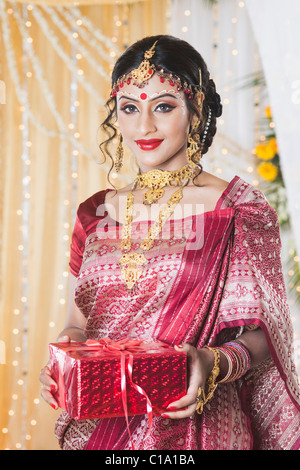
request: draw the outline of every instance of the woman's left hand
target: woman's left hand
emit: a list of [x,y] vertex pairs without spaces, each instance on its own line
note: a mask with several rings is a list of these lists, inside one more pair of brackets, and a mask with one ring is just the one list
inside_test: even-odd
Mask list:
[[177,419],[189,417],[195,413],[197,405],[197,401],[196,400],[199,387],[204,387],[207,380],[213,367],[214,361],[214,354],[208,349],[203,349],[197,350],[195,347],[188,344],[183,344],[174,348],[178,351],[183,351],[187,353],[189,369],[189,376],[190,378],[186,395],[178,400],[168,405],[167,409],[161,416],[173,419]]

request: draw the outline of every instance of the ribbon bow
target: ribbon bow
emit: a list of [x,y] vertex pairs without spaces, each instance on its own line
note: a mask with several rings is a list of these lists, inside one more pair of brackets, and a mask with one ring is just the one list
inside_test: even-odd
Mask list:
[[152,424],[153,411],[151,402],[145,391],[138,385],[134,383],[132,379],[133,365],[133,355],[130,353],[146,349],[141,346],[142,340],[138,340],[126,338],[114,341],[107,337],[96,340],[89,339],[84,343],[89,347],[99,349],[106,351],[119,351],[120,355],[121,377],[121,389],[122,401],[127,427],[131,442],[132,448],[134,451],[134,447],[130,430],[128,418],[127,396],[126,373],[126,359],[128,356],[127,368],[130,385],[146,398],[147,406],[147,411],[149,423],[149,427],[147,435],[150,431]]

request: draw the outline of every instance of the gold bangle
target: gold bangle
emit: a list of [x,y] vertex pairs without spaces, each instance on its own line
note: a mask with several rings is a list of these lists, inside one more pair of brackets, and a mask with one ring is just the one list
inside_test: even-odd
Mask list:
[[207,346],[203,346],[210,350],[214,353],[214,364],[206,383],[207,391],[205,391],[205,387],[199,387],[196,400],[197,402],[196,408],[196,412],[200,415],[202,414],[204,406],[213,396],[216,388],[219,385],[215,382],[220,372],[220,353],[218,349],[212,348]]

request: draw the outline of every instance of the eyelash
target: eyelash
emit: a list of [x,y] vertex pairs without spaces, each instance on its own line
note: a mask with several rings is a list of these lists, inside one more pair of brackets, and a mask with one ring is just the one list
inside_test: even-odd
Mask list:
[[[120,108],[120,110],[125,112],[127,114],[132,114],[137,111],[138,111],[138,109],[135,105],[131,104],[127,104]],[[155,111],[162,107],[165,109],[163,110],[158,112],[167,113],[173,110],[176,107],[166,103],[162,103],[158,105],[157,105],[155,109]]]

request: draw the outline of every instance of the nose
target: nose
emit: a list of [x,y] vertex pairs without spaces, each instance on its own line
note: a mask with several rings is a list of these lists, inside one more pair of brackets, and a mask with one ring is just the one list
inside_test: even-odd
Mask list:
[[139,116],[138,125],[138,130],[141,136],[145,136],[149,134],[154,133],[157,129],[154,115],[153,114],[150,109],[144,109],[140,112]]

